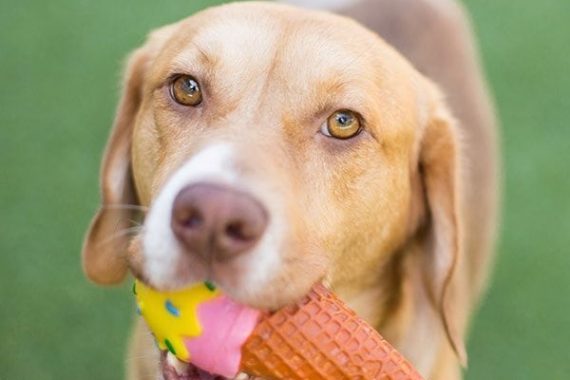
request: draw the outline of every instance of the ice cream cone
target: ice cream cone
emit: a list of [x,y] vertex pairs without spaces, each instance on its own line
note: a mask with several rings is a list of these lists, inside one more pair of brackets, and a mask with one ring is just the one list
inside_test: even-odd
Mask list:
[[344,379],[379,380],[418,380],[422,378],[405,358],[380,336],[377,331],[359,317],[331,292],[321,285],[316,285],[309,294],[296,304],[284,308],[275,313],[264,315],[242,348],[241,370],[248,374],[266,379],[311,380],[340,380]]

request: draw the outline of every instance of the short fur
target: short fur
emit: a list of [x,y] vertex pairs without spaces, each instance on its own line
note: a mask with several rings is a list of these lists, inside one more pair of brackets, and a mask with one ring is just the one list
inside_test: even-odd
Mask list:
[[[466,362],[464,343],[468,320],[485,284],[493,246],[496,211],[496,144],[494,119],[465,17],[458,5],[448,0],[370,0],[358,2],[343,12],[364,22],[394,45],[399,52],[368,29],[347,18],[275,4],[251,2],[215,7],[152,33],[145,44],[131,55],[126,68],[124,91],[102,165],[102,205],[86,237],[83,253],[85,273],[95,282],[106,284],[121,282],[129,268],[142,280],[157,285],[142,238],[148,233],[143,227],[133,239],[121,233],[135,216],[127,204],[150,208],[175,172],[206,147],[219,142],[230,144],[234,152],[232,168],[240,177],[240,184],[268,205],[284,205],[271,212],[280,223],[281,245],[273,247],[280,263],[261,289],[248,287],[248,281],[256,269],[235,263],[216,269],[222,289],[240,301],[259,307],[277,308],[303,295],[315,281],[324,280],[364,318],[378,328],[428,379],[460,379],[460,362]],[[129,355],[129,379],[156,379],[158,356],[146,329],[138,322]],[[333,111],[347,108],[359,112],[365,121],[365,131],[351,140],[337,141],[319,134],[319,127]],[[171,74],[189,72],[200,79],[206,98],[202,106],[193,110],[174,103],[167,92]],[[198,275],[192,273],[171,281],[174,287]],[[448,104],[432,80],[438,83],[450,99]],[[173,263],[184,263],[181,255],[173,253]]]

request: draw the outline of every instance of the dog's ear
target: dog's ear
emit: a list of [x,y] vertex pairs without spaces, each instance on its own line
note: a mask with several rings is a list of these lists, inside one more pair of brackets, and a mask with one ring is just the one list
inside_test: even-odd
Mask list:
[[462,234],[460,202],[461,186],[460,143],[455,121],[449,113],[440,93],[433,85],[428,84],[430,96],[427,117],[420,140],[419,153],[419,172],[426,205],[426,222],[420,230],[420,240],[423,247],[421,261],[423,281],[427,288],[427,293],[441,320],[443,328],[452,347],[462,364],[466,366],[466,354],[463,334],[467,293],[461,283],[461,276],[458,276],[459,264],[462,259]]
[[101,195],[101,205],[92,221],[84,241],[82,253],[84,270],[87,276],[93,281],[100,284],[112,284],[121,282],[125,276],[127,270],[126,251],[129,240],[128,231],[132,224],[134,206],[138,204],[131,173],[131,141],[134,121],[141,101],[141,85],[148,55],[145,49],[141,48],[133,53],[129,58],[125,70],[123,91],[112,130],[108,139],[102,162],[100,177]]
[[131,167],[131,145],[135,120],[141,103],[144,79],[151,61],[155,59],[167,40],[171,37],[180,23],[176,23],[159,29],[151,33],[145,44],[130,55],[125,68],[122,93],[114,123],[103,157],[101,172],[101,206],[92,221],[84,240],[82,252],[84,270],[89,279],[100,284],[116,284],[123,280],[127,271],[126,254],[131,235],[130,230],[139,208]]

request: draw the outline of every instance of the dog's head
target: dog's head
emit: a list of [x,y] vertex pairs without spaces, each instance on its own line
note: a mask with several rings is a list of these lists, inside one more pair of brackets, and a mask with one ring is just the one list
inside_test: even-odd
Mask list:
[[[104,157],[102,172],[102,204],[87,235],[83,251],[85,273],[95,282],[105,284],[121,282],[130,266],[135,275],[158,289],[170,289],[209,279],[237,301],[264,308],[276,308],[304,295],[315,282],[325,279],[335,286],[363,289],[380,283],[394,257],[413,241],[424,246],[421,274],[453,341],[458,341],[449,327],[453,320],[445,306],[451,275],[459,252],[458,201],[458,153],[456,131],[436,88],[377,36],[352,21],[336,16],[272,4],[240,3],[214,8],[153,32],[146,43],[129,57],[122,99]],[[128,235],[138,205],[148,210],[134,237]]]

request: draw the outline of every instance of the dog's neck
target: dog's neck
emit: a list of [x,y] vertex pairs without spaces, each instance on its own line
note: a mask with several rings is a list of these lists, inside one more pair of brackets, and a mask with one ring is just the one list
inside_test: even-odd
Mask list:
[[390,319],[397,311],[400,307],[402,296],[402,255],[398,254],[393,256],[391,260],[379,266],[379,270],[368,278],[360,278],[357,280],[342,282],[331,281],[330,286],[356,313],[380,331],[386,320]]
[[[336,284],[331,283],[333,289],[356,313],[373,326],[391,343],[409,359],[413,362],[419,371],[424,374],[431,373],[441,353],[440,349],[445,342],[442,338],[444,334],[436,312],[425,289],[422,274],[418,272],[421,248],[413,241],[391,257],[390,261],[381,266],[376,274],[375,281],[362,281]],[[425,346],[416,344],[420,341],[429,342],[433,348],[429,353],[417,350]]]

